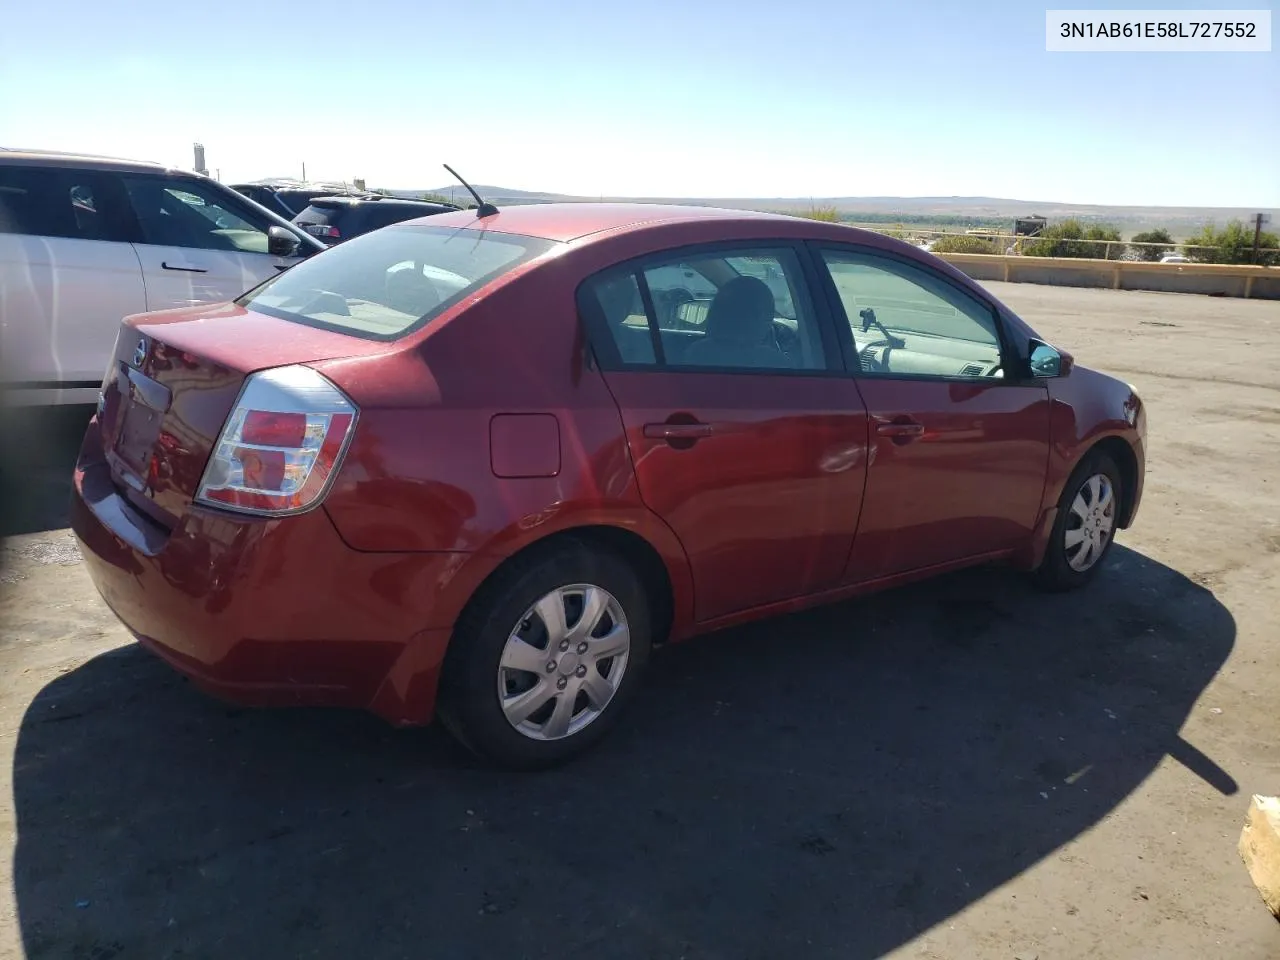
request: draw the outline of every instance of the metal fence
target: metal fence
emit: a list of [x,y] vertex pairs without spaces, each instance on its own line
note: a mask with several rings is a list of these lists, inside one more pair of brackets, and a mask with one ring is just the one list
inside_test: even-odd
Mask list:
[[[1025,248],[1032,243],[1055,242],[1086,245],[1092,250],[1097,250],[1095,259],[1118,260],[1133,260],[1156,259],[1169,254],[1181,254],[1191,261],[1214,262],[1221,256],[1222,248],[1217,246],[1172,242],[1168,243],[1074,238],[1049,238],[1008,233],[995,230],[952,231],[897,227],[883,223],[865,224],[849,222],[854,226],[874,232],[899,238],[920,246],[932,247],[934,242],[944,237],[964,237],[990,242],[995,249],[989,252],[1013,255],[1025,255]],[[1258,251],[1260,257],[1275,257],[1278,251],[1275,247],[1261,246]],[[1159,251],[1159,256],[1145,258],[1141,252],[1147,250]]]

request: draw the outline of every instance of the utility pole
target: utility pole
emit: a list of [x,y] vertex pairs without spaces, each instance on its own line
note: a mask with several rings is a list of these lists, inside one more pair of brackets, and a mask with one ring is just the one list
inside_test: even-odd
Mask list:
[[1269,216],[1260,212],[1255,215],[1255,232],[1251,262],[1255,264],[1258,262],[1261,234],[1263,224],[1271,221]]
[[302,181],[306,183],[306,166],[304,160],[301,164],[302,172]]

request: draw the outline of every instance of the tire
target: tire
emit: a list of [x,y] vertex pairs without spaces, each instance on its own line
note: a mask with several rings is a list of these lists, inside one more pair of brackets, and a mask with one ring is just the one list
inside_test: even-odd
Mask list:
[[[615,553],[576,541],[565,541],[543,551],[509,561],[481,589],[457,623],[443,669],[438,713],[446,729],[466,747],[493,763],[513,769],[534,769],[558,764],[592,747],[610,731],[640,684],[651,648],[651,612],[642,582],[629,563]],[[599,616],[594,629],[584,630],[588,598]],[[561,612],[563,631],[554,622],[557,605]],[[619,627],[626,633],[626,654],[619,652],[624,639]],[[526,717],[517,719],[535,704],[539,704]]]
[[[1064,591],[1082,587],[1097,575],[1113,545],[1123,498],[1121,473],[1111,458],[1100,452],[1091,452],[1080,462],[1065,485],[1058,503],[1058,512],[1043,559],[1034,576],[1039,586],[1050,591]],[[1092,499],[1094,489],[1102,491],[1103,508],[1096,511]],[[1104,495],[1109,484],[1110,498]]]

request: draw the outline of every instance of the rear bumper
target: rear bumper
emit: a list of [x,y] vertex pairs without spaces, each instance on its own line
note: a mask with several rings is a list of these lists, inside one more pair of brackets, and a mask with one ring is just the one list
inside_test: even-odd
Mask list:
[[361,553],[346,547],[322,509],[276,521],[191,508],[169,532],[142,515],[114,488],[107,465],[96,454],[96,423],[91,425],[74,478],[72,522],[89,574],[106,603],[140,642],[208,691],[228,699],[258,705],[316,704],[366,708],[401,726],[431,720],[440,668],[457,611],[441,608],[440,590],[458,564],[456,554]]

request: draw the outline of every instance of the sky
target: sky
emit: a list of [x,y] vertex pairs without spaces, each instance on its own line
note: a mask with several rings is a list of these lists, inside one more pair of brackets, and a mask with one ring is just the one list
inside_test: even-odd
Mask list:
[[[447,184],[446,161],[474,183],[583,195],[691,197],[984,196],[1072,203],[1280,208],[1280,42],[1268,53],[1047,53],[1044,5],[1024,0],[786,0],[647,0],[643,3],[471,0],[446,5],[425,0],[214,2],[47,0],[9,5],[0,42],[0,145],[92,152],[192,167],[192,142],[205,144],[208,167],[225,181],[301,175],[396,188],[433,188]],[[1201,1],[1181,7],[1272,9],[1276,0]]]

